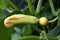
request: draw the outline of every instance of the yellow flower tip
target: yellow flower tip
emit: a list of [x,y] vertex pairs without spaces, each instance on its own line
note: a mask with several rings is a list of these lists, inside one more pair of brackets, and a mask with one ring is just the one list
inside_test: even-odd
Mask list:
[[13,18],[9,17],[5,19],[4,22],[5,27],[9,28],[10,27],[14,25],[14,24],[11,19]]
[[[21,14],[15,14],[13,15],[12,15],[8,17],[4,20],[4,23],[5,27],[10,27],[17,23],[19,23],[20,19],[19,21],[19,18],[24,16]],[[22,15],[22,16],[21,17],[21,15]]]
[[48,23],[48,19],[45,17],[41,17],[39,20],[39,24],[43,26],[47,24]]
[[8,22],[4,24],[5,26],[5,27],[9,28],[14,25],[13,23],[9,22]]

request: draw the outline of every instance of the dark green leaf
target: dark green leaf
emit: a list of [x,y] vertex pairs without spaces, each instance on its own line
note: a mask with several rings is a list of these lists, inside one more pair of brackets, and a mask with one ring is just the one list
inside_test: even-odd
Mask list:
[[0,8],[3,9],[6,7],[6,0],[0,0]]
[[13,32],[13,28],[6,28],[4,25],[3,19],[0,24],[0,40],[11,40],[11,35]]
[[57,36],[58,40],[60,40],[60,35]]
[[58,9],[57,13],[58,11],[58,25],[60,25],[60,9]]
[[50,10],[46,11],[43,11],[41,15],[41,16],[46,17],[49,19],[53,19],[53,16],[51,12],[50,11]]
[[[40,36],[25,36],[23,37],[22,37],[16,40],[40,40],[39,37]],[[53,37],[51,37],[47,39],[51,40],[58,40],[58,38]]]
[[31,35],[32,31],[31,26],[30,24],[28,24],[24,25],[24,27],[22,29],[22,36],[26,36]]
[[2,19],[3,21],[4,16],[5,18],[4,11],[2,10],[0,10],[0,23]]
[[49,2],[47,1],[45,5],[44,5],[42,10],[48,11],[49,9]]
[[52,37],[56,36],[60,34],[60,25],[58,25],[54,28],[48,33],[47,34],[48,37]]
[[27,36],[23,37],[16,40],[39,40],[39,36]]

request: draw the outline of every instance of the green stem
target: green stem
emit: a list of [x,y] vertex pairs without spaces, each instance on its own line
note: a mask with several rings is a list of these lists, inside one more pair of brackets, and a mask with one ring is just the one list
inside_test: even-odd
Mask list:
[[55,10],[52,0],[49,0],[50,5],[53,16],[57,16],[57,12],[56,14]]
[[42,26],[43,29],[46,33],[46,30],[45,26]]
[[33,6],[31,0],[27,0],[28,5],[30,13],[33,15],[34,15],[35,11]]
[[[45,7],[44,5],[42,11],[46,11],[45,10],[47,11],[49,7],[49,1],[48,0],[46,4],[45,5]],[[47,7],[47,8],[46,9],[46,7]]]
[[51,23],[51,25],[49,29],[51,30],[53,26],[54,23]]
[[58,25],[60,25],[60,7],[57,12],[58,14]]
[[57,17],[54,19],[47,22],[50,23],[54,22],[59,18]]
[[26,6],[26,8],[22,10],[22,12],[26,11],[28,8],[28,6]]
[[36,27],[35,30],[40,33],[42,30]]
[[40,13],[40,11],[43,0],[39,0],[35,13],[35,15]]
[[46,27],[48,32],[50,31],[49,25],[48,23]]
[[6,10],[7,11],[10,13],[11,13],[15,10],[9,10],[7,7]]
[[8,5],[12,6],[15,10],[19,10],[20,9],[9,0],[7,0]]
[[42,30],[37,27],[37,25],[32,25],[33,29],[40,33]]

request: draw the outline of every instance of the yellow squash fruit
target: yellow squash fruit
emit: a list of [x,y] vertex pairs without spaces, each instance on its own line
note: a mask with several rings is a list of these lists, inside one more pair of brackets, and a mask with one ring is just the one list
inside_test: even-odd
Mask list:
[[15,14],[13,15],[8,17],[4,20],[4,24],[6,27],[10,27],[14,25],[14,24],[21,23],[27,23],[36,24],[38,22],[38,18],[37,18],[33,16],[26,15],[22,14]]
[[41,17],[39,20],[40,25],[44,26],[45,25],[48,23],[48,19],[45,17]]

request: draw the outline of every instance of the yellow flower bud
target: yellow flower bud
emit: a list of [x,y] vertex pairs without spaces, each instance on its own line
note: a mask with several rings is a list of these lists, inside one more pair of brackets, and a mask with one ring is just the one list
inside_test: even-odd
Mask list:
[[34,24],[38,22],[38,18],[37,18],[33,16],[26,15],[22,14],[15,14],[13,15],[8,17],[4,20],[4,24],[6,27],[10,27],[14,25],[14,24],[21,23],[29,23]]
[[45,17],[41,17],[39,20],[40,25],[44,26],[45,25],[48,23],[48,19]]

